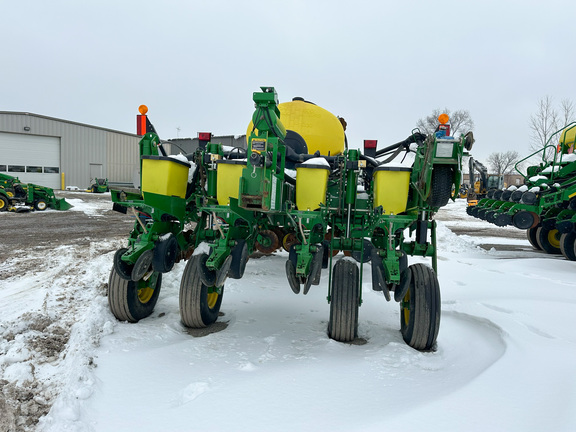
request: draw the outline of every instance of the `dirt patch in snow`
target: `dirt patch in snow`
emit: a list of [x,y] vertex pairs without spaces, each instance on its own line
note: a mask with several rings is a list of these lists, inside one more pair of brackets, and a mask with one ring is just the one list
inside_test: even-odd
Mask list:
[[[49,210],[42,212],[16,213],[0,212],[0,289],[8,290],[21,286],[20,292],[13,295],[15,307],[24,309],[20,315],[17,310],[11,310],[15,319],[5,320],[0,316],[0,432],[35,431],[39,420],[48,413],[65,381],[66,357],[72,348],[70,341],[74,325],[83,320],[94,303],[104,302],[107,286],[106,276],[98,277],[98,281],[93,280],[94,266],[102,266],[102,257],[123,245],[134,221],[125,215],[113,211],[109,194],[95,194],[68,192],[57,192],[58,196],[77,204],[74,210],[62,211]],[[25,310],[27,291],[44,293],[43,303]],[[89,340],[95,347],[98,343],[99,334]],[[88,367],[93,367],[90,357],[83,360]],[[17,304],[19,294],[25,299]]]

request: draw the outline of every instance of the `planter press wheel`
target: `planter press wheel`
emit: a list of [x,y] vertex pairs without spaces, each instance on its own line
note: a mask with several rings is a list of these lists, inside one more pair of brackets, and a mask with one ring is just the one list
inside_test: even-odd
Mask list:
[[560,245],[560,232],[556,229],[548,229],[542,226],[537,228],[536,237],[538,244],[542,250],[549,254],[561,254]]
[[452,193],[453,175],[452,169],[450,165],[436,165],[433,169],[431,181],[431,187],[430,194],[426,202],[432,207],[444,207],[448,202]]
[[152,313],[157,302],[162,282],[162,275],[157,272],[152,272],[145,278],[138,281],[128,280],[120,276],[113,266],[110,274],[108,286],[108,302],[111,311],[116,318],[121,321],[126,321],[134,323],[142,319],[147,317]]
[[328,326],[328,334],[331,339],[342,342],[348,342],[353,341],[357,336],[358,320],[359,300],[360,296],[359,271],[358,266],[353,262],[346,259],[342,259],[335,264],[333,269],[330,308],[330,316]]
[[441,310],[441,306],[439,285],[437,277],[434,271],[429,267],[423,264],[415,264],[407,268],[411,273],[411,278],[407,292],[400,304],[401,333],[404,340],[408,345],[418,350],[424,351],[433,349],[438,335],[439,329]]
[[158,242],[153,250],[152,265],[154,270],[163,273],[169,272],[174,266],[180,252],[179,244],[175,236],[171,234],[166,238]]
[[7,210],[9,206],[9,202],[8,201],[4,196],[0,196],[0,211],[5,211]]
[[180,287],[179,301],[181,320],[184,326],[191,328],[203,328],[212,324],[217,320],[221,306],[224,286],[216,287],[209,287],[204,284],[200,277],[201,270],[199,267],[201,264],[201,255],[196,255],[189,260],[184,270]]
[[538,227],[534,227],[526,230],[527,238],[531,245],[537,250],[541,250],[541,248],[537,240],[536,235]]
[[570,259],[568,260],[576,261],[576,231],[570,231],[572,232],[562,234],[560,238],[560,247],[561,251],[565,258]]

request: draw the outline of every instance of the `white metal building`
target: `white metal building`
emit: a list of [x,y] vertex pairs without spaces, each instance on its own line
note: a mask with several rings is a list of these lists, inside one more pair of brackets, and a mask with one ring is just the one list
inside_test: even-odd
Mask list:
[[0,172],[13,176],[19,177],[21,181],[50,187],[56,189],[62,189],[67,186],[76,186],[80,188],[88,188],[93,178],[108,178],[110,183],[132,183],[139,168],[139,152],[138,145],[139,139],[137,135],[30,113],[0,111]]

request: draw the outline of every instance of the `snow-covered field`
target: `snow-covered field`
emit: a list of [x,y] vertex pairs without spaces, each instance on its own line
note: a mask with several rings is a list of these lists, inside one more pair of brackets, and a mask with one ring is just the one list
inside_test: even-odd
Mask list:
[[[371,289],[369,265],[365,266],[358,340],[353,344],[338,343],[327,338],[327,277],[306,296],[292,294],[284,275],[285,253],[249,260],[244,279],[227,281],[221,316],[211,332],[188,331],[179,323],[178,294],[183,262],[164,278],[160,299],[153,315],[135,325],[116,321],[107,307],[106,284],[114,250],[123,244],[116,242],[91,243],[90,248],[60,247],[48,257],[30,252],[30,259],[39,261],[27,274],[0,281],[0,384],[6,401],[0,399],[0,430],[35,430],[32,420],[41,416],[37,431],[384,431],[576,431],[576,262],[532,250],[527,240],[491,238],[486,242],[507,247],[485,250],[478,246],[482,238],[456,235],[448,228],[456,226],[494,227],[465,215],[464,201],[458,201],[441,210],[443,222],[439,222],[439,275],[443,308],[437,352],[421,353],[405,345],[399,331],[399,307]],[[96,207],[74,205],[94,214]],[[409,263],[426,261],[413,257]],[[0,268],[15,264],[7,260]]]

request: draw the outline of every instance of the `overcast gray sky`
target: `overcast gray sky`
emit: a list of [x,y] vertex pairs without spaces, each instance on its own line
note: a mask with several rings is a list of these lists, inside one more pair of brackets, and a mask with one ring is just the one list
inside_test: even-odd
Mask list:
[[352,146],[360,147],[363,139],[379,139],[379,148],[407,137],[418,120],[437,108],[468,109],[476,125],[474,156],[483,161],[493,151],[515,150],[528,155],[530,135],[529,116],[537,111],[538,99],[550,95],[559,104],[561,99],[576,100],[576,4],[573,0],[425,1],[256,0],[162,1],[1,0],[0,110],[30,112],[135,133],[135,117],[139,104],[148,104],[150,118],[162,138],[193,137],[201,130],[221,134],[244,134],[253,110],[252,93],[262,86],[275,86],[282,102],[299,95],[348,120],[347,138]]

